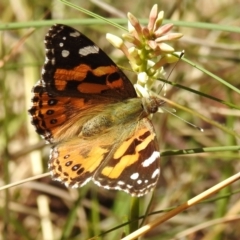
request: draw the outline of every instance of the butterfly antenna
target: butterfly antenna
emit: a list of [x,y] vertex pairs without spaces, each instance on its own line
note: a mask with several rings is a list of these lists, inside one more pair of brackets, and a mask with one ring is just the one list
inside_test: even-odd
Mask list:
[[[205,130],[197,126],[190,122],[189,122],[175,114],[172,112],[176,112],[175,108],[174,110],[173,108],[171,111],[164,107],[161,107],[163,110],[169,113],[179,119],[191,126],[197,129],[202,132]],[[168,75],[167,79],[169,79],[169,78],[177,64],[178,64],[179,61],[177,61],[173,67]],[[179,58],[179,60],[184,56],[185,52],[184,50],[183,50],[180,55]],[[159,92],[161,92],[163,88],[164,88],[166,87],[166,83],[164,83],[161,87]],[[164,95],[165,97],[166,92],[165,90]]]
[[172,73],[174,69],[177,65],[178,64],[180,59],[184,56],[185,52],[183,49],[181,53],[180,52],[179,60],[178,61],[174,63],[174,65],[171,70],[169,74],[168,75],[167,79],[169,79],[171,74],[172,74]]
[[[167,112],[179,119],[191,126],[197,129],[202,132],[204,132],[204,129],[201,128],[197,126],[192,123],[187,121],[184,119],[173,113],[173,111],[171,111],[164,107],[162,107],[160,108]],[[175,108],[174,110],[173,108],[174,112],[176,112]]]
[[[165,79],[169,79],[174,69],[177,65],[180,59],[184,56],[185,52],[184,50],[183,50],[180,55],[179,58],[179,60],[178,61],[174,63],[174,65],[171,70],[170,73],[169,73],[167,78]],[[166,96],[166,83],[163,83],[161,87],[162,88],[160,88],[158,93],[160,94],[163,89],[165,89],[163,96]]]

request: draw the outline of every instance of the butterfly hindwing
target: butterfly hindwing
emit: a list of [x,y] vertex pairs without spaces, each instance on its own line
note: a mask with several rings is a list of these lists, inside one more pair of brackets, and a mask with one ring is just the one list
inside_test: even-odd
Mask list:
[[[61,144],[54,146],[51,151],[49,162],[49,169],[52,175],[53,179],[57,180],[63,183],[68,187],[80,187],[84,185],[91,180],[93,175],[104,160],[108,154],[110,149],[111,145],[107,145],[106,141],[100,144],[99,140],[105,140],[101,138],[100,139],[88,140],[80,139],[77,137],[75,137],[70,140]],[[95,147],[92,147],[94,143]]]
[[110,156],[108,156],[108,160],[102,164],[94,175],[93,181],[98,185],[108,189],[122,190],[136,196],[141,196],[152,190],[155,186],[158,180],[160,172],[159,164],[160,156],[158,149],[158,145],[153,127],[151,123],[148,119],[144,118],[135,125],[131,124],[128,126],[124,126],[125,130],[130,134],[120,141],[118,146],[114,149],[114,153]]
[[[150,122],[146,119],[144,119],[134,126],[130,124],[123,126],[127,131],[122,134],[118,137],[121,129],[115,129],[114,133],[108,134],[108,136],[102,135],[95,139],[89,138],[74,138],[63,144],[59,144],[52,148],[49,164],[49,168],[54,179],[65,183],[66,186],[75,187],[80,187],[84,185],[89,181],[92,180],[99,186],[109,189],[122,190],[133,195],[140,196],[145,194],[150,191],[155,186],[159,176],[159,160],[160,156],[157,147],[156,137]],[[112,145],[108,143],[113,142],[115,143]]]

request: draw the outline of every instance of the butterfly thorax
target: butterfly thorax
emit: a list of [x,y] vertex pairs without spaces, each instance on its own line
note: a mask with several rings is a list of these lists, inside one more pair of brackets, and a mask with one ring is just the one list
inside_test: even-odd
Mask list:
[[137,120],[139,121],[144,118],[157,111],[161,103],[158,98],[154,97],[148,98],[134,98],[112,104],[110,104],[103,110],[101,114],[98,114],[92,118],[87,121],[82,127],[80,135],[84,137],[91,137],[97,135],[106,133],[116,126],[120,126],[124,127],[125,125]]

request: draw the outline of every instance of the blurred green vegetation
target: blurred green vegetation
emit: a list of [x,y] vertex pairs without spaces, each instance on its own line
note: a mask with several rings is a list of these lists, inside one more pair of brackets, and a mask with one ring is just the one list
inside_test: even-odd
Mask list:
[[[48,171],[47,166],[49,149],[35,132],[27,112],[31,105],[31,89],[40,77],[41,67],[44,61],[44,37],[49,27],[54,23],[64,23],[77,28],[108,53],[111,58],[121,66],[130,68],[125,57],[108,43],[104,35],[108,32],[118,35],[123,34],[122,30],[96,19],[91,22],[91,17],[56,0],[48,1],[32,1],[28,0],[10,1],[0,1],[1,23],[0,50],[0,181],[2,186]],[[87,185],[80,189],[67,189],[59,183],[52,181],[50,176],[39,180],[19,185],[0,192],[0,239],[20,240],[25,239],[42,239],[46,240],[69,239],[86,239],[107,231],[128,221],[131,197],[125,193],[105,190],[92,184]],[[185,57],[238,89],[240,88],[239,74],[240,70],[240,27],[240,19],[239,15],[240,1],[227,0],[217,1],[165,1],[108,1],[98,1],[70,1],[105,18],[120,18],[126,28],[126,13],[130,12],[140,19],[147,18],[152,5],[158,2],[159,10],[165,11],[165,18],[176,23],[173,31],[184,33],[184,38],[172,44],[176,50],[185,50]],[[204,129],[203,133],[170,114],[158,114],[153,120],[159,141],[161,152],[168,150],[198,149],[195,154],[174,155],[170,153],[163,155],[161,163],[161,177],[149,212],[162,211],[180,204],[225,179],[240,171],[239,151],[229,148],[239,144],[239,138],[183,110],[177,110],[176,115]],[[149,232],[143,239],[192,239],[217,240],[226,239],[237,240],[240,236],[239,220],[240,216],[240,186],[239,181],[224,189],[212,199],[187,210]],[[201,114],[238,134],[240,133],[240,111],[225,104],[168,84],[166,96],[170,100]],[[195,90],[239,107],[240,97],[239,93],[193,66],[180,60],[176,65],[166,66],[167,80]],[[119,239],[128,232],[126,225],[103,236],[100,239]],[[141,214],[144,214],[150,199],[150,194],[140,200]],[[135,75],[128,71],[127,75],[134,81]],[[228,216],[235,216],[234,220],[226,221]],[[220,147],[214,151],[207,151],[211,147]],[[157,214],[146,219],[150,221],[159,215]],[[176,237],[182,232],[185,237]],[[217,224],[210,221],[220,219]],[[11,24],[17,24],[10,30]]]

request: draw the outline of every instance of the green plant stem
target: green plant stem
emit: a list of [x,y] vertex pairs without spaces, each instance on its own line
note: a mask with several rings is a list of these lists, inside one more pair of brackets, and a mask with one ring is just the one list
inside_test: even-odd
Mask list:
[[139,226],[138,226],[139,210],[139,198],[135,197],[133,197],[131,198],[130,215],[130,220],[129,218],[130,223],[129,227],[130,233],[135,231],[137,230]]

